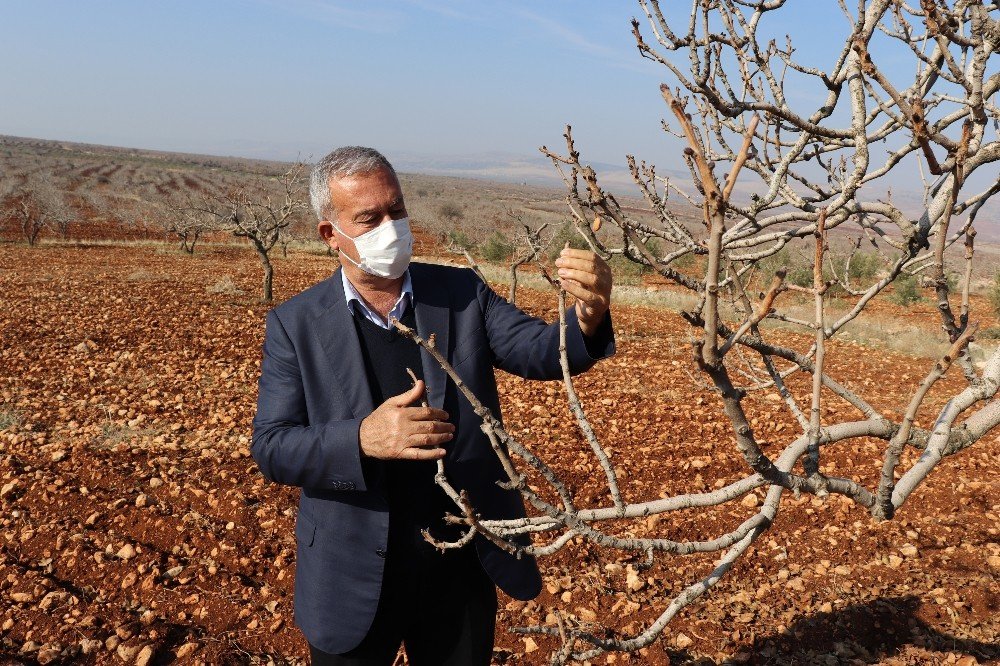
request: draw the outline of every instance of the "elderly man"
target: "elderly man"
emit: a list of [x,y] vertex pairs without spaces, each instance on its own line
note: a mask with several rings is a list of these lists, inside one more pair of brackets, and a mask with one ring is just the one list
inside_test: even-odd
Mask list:
[[[536,597],[542,584],[533,558],[512,556],[479,536],[468,546],[439,553],[421,536],[423,528],[439,539],[455,539],[457,528],[442,521],[446,512],[458,513],[433,478],[438,458],[455,488],[466,490],[478,512],[490,520],[525,516],[520,495],[497,484],[506,477],[473,411],[440,367],[427,353],[392,328],[394,318],[426,337],[430,335],[469,388],[499,417],[499,404],[494,367],[531,379],[559,378],[558,326],[530,317],[501,298],[468,269],[411,262],[412,240],[402,190],[393,168],[381,154],[371,148],[347,147],[334,150],[313,168],[310,190],[321,238],[339,254],[341,266],[331,277],[277,306],[268,314],[252,448],[253,456],[267,479],[302,488],[296,528],[297,552],[294,617],[309,643],[314,664],[390,665],[402,642],[412,665],[489,665],[494,637],[497,586],[516,599]],[[581,372],[615,351],[609,309],[611,278],[607,264],[590,252],[565,249],[556,264],[565,289],[578,299],[568,315],[567,351],[572,372]],[[406,369],[419,377],[414,385]]]

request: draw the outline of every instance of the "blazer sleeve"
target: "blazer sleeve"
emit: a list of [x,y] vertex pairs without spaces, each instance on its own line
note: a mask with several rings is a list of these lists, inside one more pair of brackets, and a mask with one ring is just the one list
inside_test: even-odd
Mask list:
[[349,419],[311,425],[308,419],[304,387],[294,346],[276,313],[272,310],[267,314],[257,409],[253,422],[252,455],[266,478],[277,483],[303,487],[333,490],[365,490],[366,486],[362,469],[359,436],[361,419]]
[[[548,324],[542,320],[528,315],[496,293],[487,285],[477,278],[477,296],[483,309],[486,332],[495,358],[495,366],[523,378],[547,380],[562,378],[562,372],[559,361],[559,322]],[[575,308],[569,308],[567,312],[566,349],[571,374],[577,374],[591,368],[597,361],[615,354],[615,342],[609,309],[594,336],[585,339],[578,322]]]

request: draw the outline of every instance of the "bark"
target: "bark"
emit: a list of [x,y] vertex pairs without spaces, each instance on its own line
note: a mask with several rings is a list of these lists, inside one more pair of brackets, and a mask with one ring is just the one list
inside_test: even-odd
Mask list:
[[258,249],[257,253],[262,265],[263,270],[262,291],[262,302],[269,303],[273,301],[273,276],[274,272],[273,267],[267,252],[263,250]]

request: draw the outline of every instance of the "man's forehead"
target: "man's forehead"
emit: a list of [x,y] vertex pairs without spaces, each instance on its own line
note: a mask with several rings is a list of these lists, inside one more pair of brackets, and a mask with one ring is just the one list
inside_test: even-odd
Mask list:
[[349,174],[331,174],[328,182],[331,187],[341,187],[347,189],[355,188],[359,186],[385,185],[399,187],[399,182],[397,176],[392,170],[381,168],[376,170]]
[[402,201],[403,195],[398,179],[391,171],[381,170],[345,176],[331,176],[329,183],[332,202],[339,210],[356,209],[375,209],[396,204]]

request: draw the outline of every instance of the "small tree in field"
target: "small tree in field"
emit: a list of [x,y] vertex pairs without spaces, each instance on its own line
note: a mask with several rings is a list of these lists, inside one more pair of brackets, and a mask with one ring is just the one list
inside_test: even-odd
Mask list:
[[60,207],[60,212],[51,217],[51,224],[58,233],[61,241],[65,241],[69,240],[71,225],[79,219],[80,215],[79,211],[73,204],[70,198],[63,194],[63,203]]
[[263,269],[262,300],[267,303],[273,301],[273,265],[270,258],[270,252],[282,237],[282,233],[292,222],[295,217],[308,208],[302,177],[305,164],[297,163],[279,176],[258,175],[249,182],[233,188],[218,196],[208,196],[195,210],[214,216],[218,228],[230,231],[234,236],[245,238],[251,243],[260,260]]
[[174,236],[179,242],[179,250],[190,255],[194,254],[196,245],[204,233],[210,231],[216,223],[216,216],[205,212],[200,206],[194,192],[181,190],[172,192],[168,195],[151,201],[153,214],[166,234]]
[[43,230],[48,227],[56,227],[66,233],[70,222],[76,214],[75,210],[69,203],[65,194],[55,186],[50,173],[28,174],[23,185],[14,191],[13,198],[12,213],[21,228],[22,234],[29,246],[35,246]]
[[516,304],[518,283],[518,271],[521,266],[538,260],[543,254],[547,243],[542,238],[542,234],[549,224],[545,223],[534,229],[522,220],[520,216],[515,214],[511,210],[511,213],[524,228],[523,243],[517,243],[527,248],[519,252],[517,250],[513,253],[509,267],[509,280],[508,299],[510,303]]
[[[651,214],[639,219],[602,186],[598,173],[584,161],[567,126],[564,150],[542,149],[562,175],[578,236],[603,257],[623,256],[654,271],[695,296],[696,305],[680,314],[691,327],[691,357],[729,426],[713,456],[733,458],[743,470],[742,478],[717,484],[715,490],[627,501],[620,490],[617,468],[593,430],[570,377],[564,350],[562,364],[568,403],[606,481],[606,501],[586,509],[548,464],[515,437],[468,390],[432,342],[407,331],[439,361],[477,411],[512,486],[520,491],[535,514],[523,520],[485,520],[447,481],[447,470],[439,465],[438,481],[456,504],[469,541],[477,533],[512,553],[549,554],[576,542],[653,558],[717,552],[711,571],[671,596],[642,630],[625,636],[567,619],[515,631],[553,636],[560,642],[551,663],[590,660],[607,651],[635,651],[656,640],[676,615],[714,587],[772,524],[782,502],[790,493],[841,497],[877,520],[891,520],[942,460],[970,447],[1000,425],[1000,350],[981,366],[973,365],[966,350],[976,331],[969,295],[974,257],[973,226],[983,205],[1000,190],[996,174],[1000,145],[993,127],[1000,119],[994,96],[1000,89],[995,57],[1000,47],[999,4],[980,0],[867,0],[840,4],[845,20],[821,30],[842,29],[841,47],[824,69],[799,61],[790,40],[781,44],[765,36],[777,12],[779,26],[802,25],[805,40],[819,27],[796,18],[787,0],[714,0],[694,3],[691,15],[671,22],[656,0],[637,0],[647,24],[632,20],[638,52],[663,66],[672,83],[660,86],[669,120],[663,127],[681,141],[680,158],[691,178],[687,186],[659,177],[654,166],[628,155],[628,166]],[[896,413],[880,411],[875,399],[845,385],[828,363],[829,343],[899,279],[926,269],[931,274],[946,350]],[[767,493],[749,517],[718,532],[687,540],[622,535],[622,522],[689,509],[705,512],[732,505],[757,488]],[[888,259],[885,271],[861,271],[844,280],[852,307],[836,316],[828,308],[830,232],[839,226],[867,239]],[[837,474],[822,454],[831,448],[852,446],[866,437],[883,443],[868,484]],[[761,430],[771,417],[749,413],[748,392],[770,390],[800,429],[776,442]],[[905,177],[929,171],[922,210],[903,210],[887,196],[895,172]],[[918,415],[929,392],[954,364],[966,380],[935,413]],[[809,260],[809,271],[791,284],[785,265],[767,271],[768,259],[792,247]],[[960,241],[965,247],[958,295],[949,286],[946,250]],[[807,341],[799,344],[774,336],[773,320],[801,328]],[[789,290],[812,301],[807,320],[788,313]],[[676,214],[670,196],[691,204],[701,223],[692,227]],[[903,81],[882,66],[906,57],[912,62]],[[704,272],[695,276],[678,268],[684,257],[701,257]],[[565,294],[555,280],[562,330],[565,337]],[[809,378],[805,389],[785,383],[794,372]],[[528,481],[527,470],[550,486],[545,494]],[[832,416],[831,402],[850,408],[850,416]],[[806,86],[817,92],[820,101],[809,106]],[[907,448],[920,452],[903,462]],[[617,233],[597,234],[603,225]]]
[[155,227],[159,218],[159,209],[155,202],[150,199],[148,193],[141,193],[126,189],[119,192],[105,193],[92,191],[87,193],[86,202],[94,217],[105,222],[110,222],[129,234],[137,236],[144,236],[151,227]]
[[11,169],[0,166],[0,219],[10,218],[14,217],[13,206],[14,201],[12,195],[15,190],[15,182],[16,176]]

